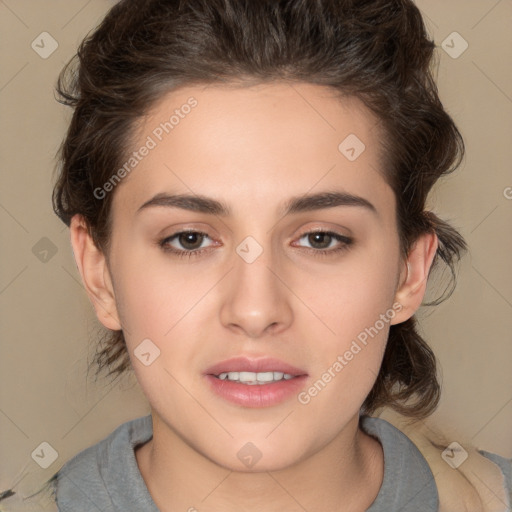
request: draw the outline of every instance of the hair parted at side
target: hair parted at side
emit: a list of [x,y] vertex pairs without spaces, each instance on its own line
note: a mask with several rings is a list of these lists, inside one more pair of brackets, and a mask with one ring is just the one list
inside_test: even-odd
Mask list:
[[[341,95],[358,97],[379,119],[385,135],[382,145],[383,173],[397,199],[397,227],[404,258],[419,235],[435,231],[440,243],[430,272],[442,261],[451,271],[451,285],[432,305],[438,304],[454,291],[455,265],[467,248],[463,238],[453,227],[425,209],[427,195],[436,181],[459,166],[464,154],[464,144],[459,131],[441,103],[431,69],[435,46],[428,36],[420,12],[411,0],[122,0],[111,9],[98,27],[80,45],[76,55],[61,72],[57,86],[59,101],[74,108],[72,120],[59,152],[58,178],[53,191],[53,210],[68,226],[74,214],[83,214],[95,243],[108,258],[110,245],[112,192],[99,200],[92,191],[106,183],[124,163],[136,123],[163,95],[181,86],[214,83],[249,85],[273,81],[304,82],[331,87]],[[366,415],[385,405],[408,417],[421,419],[432,413],[438,405],[440,394],[435,355],[418,332],[414,316],[401,324],[391,326],[383,363],[374,386],[363,405]],[[95,358],[98,373],[104,368],[117,377],[131,368],[122,331],[108,331],[98,346]]]

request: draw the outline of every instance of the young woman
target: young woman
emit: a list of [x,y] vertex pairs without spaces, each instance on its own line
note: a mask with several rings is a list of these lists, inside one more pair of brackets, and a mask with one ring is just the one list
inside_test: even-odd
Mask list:
[[[151,415],[123,424],[107,438],[70,459],[51,481],[59,511],[365,511],[510,510],[511,464],[506,458],[426,434],[422,421],[436,409],[440,392],[434,355],[416,329],[415,313],[422,304],[430,271],[442,262],[452,270],[467,246],[456,230],[426,209],[427,195],[438,178],[456,168],[465,150],[460,134],[439,100],[430,69],[435,44],[428,38],[418,8],[409,0],[121,0],[78,49],[78,66],[65,68],[58,87],[63,101],[75,110],[61,153],[59,178],[54,191],[54,211],[69,226],[76,263],[98,318],[110,334],[97,354],[98,367],[117,375],[133,369],[151,407]],[[375,415],[385,409],[391,412],[387,421]]]

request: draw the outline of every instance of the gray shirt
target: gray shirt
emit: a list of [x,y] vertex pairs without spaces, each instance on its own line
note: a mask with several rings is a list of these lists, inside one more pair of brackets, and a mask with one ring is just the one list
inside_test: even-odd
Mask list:
[[[77,454],[64,465],[55,477],[57,505],[59,512],[124,512],[135,511],[160,512],[149,493],[136,462],[134,448],[152,438],[152,418],[148,415],[124,423],[103,440]],[[361,429],[381,442],[384,454],[384,476],[382,485],[377,497],[367,512],[389,512],[393,511],[408,512],[438,512],[439,496],[433,475],[427,462],[418,449],[406,435],[385,420],[366,416],[360,416]],[[512,490],[511,460],[488,452],[479,451],[501,467],[508,492]]]

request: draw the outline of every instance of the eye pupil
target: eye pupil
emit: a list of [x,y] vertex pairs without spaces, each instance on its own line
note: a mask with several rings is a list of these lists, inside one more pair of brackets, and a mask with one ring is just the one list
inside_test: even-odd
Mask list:
[[[323,248],[328,247],[330,244],[331,235],[330,235],[326,233],[314,233],[309,235],[310,240],[309,238],[310,243],[314,244],[315,243],[319,243],[322,249]],[[327,237],[327,242],[326,244],[324,239]],[[324,243],[321,242],[324,241]],[[319,238],[320,240],[317,239]]]
[[[182,246],[188,249],[194,250],[201,246],[202,240],[202,235],[198,233],[186,233],[186,232],[179,235],[179,241]],[[194,244],[194,239],[196,240]],[[199,241],[199,243],[196,242]]]

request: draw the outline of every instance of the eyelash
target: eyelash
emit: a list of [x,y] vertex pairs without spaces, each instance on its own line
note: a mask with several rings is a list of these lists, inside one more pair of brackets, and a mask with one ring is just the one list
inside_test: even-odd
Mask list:
[[[343,242],[341,246],[335,249],[323,249],[303,248],[308,252],[320,257],[332,256],[343,253],[345,251],[353,244],[353,239],[350,238],[331,231],[323,230],[314,230],[312,231],[308,231],[300,235],[298,239],[301,239],[308,235],[315,234],[322,234],[330,236],[339,242]],[[191,250],[178,250],[167,245],[168,243],[182,234],[186,234],[190,233],[204,236],[209,238],[208,234],[200,231],[192,230],[185,230],[177,232],[170,236],[158,241],[158,244],[165,253],[171,253],[180,258],[186,257],[189,258],[199,256],[210,249],[210,247],[201,249]]]

